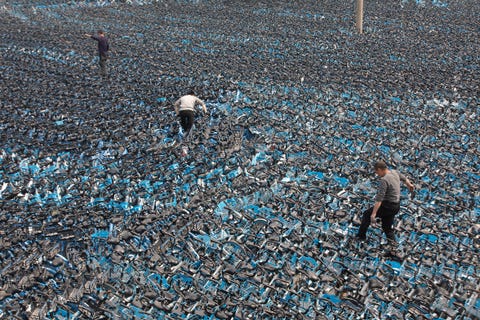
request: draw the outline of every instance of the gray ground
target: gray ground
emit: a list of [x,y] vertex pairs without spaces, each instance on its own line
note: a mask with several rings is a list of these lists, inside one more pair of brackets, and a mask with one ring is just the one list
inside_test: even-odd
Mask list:
[[[111,2],[11,1],[0,4],[0,145],[0,223],[0,318],[97,319],[224,318],[251,319],[270,318],[343,319],[372,318],[413,319],[424,318],[479,319],[479,108],[479,1],[439,1],[366,1],[364,35],[355,34],[352,2],[329,1],[211,1]],[[386,246],[379,228],[370,229],[368,243],[353,242],[360,211],[371,204],[375,187],[370,164],[380,157],[410,176],[418,188],[414,200],[403,192],[401,212],[397,218],[397,246]],[[175,144],[178,128],[171,104],[190,88],[206,101],[210,114],[197,117],[197,126],[187,143]],[[82,36],[99,28],[106,30],[112,49],[107,80],[98,75],[95,42]],[[182,158],[180,146],[189,146],[189,155]]]

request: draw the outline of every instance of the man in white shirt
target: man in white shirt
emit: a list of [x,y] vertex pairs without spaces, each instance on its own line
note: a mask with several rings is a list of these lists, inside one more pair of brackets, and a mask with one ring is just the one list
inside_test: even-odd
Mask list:
[[203,109],[204,113],[208,112],[207,111],[205,103],[200,99],[194,95],[193,91],[190,91],[187,95],[183,96],[176,101],[174,105],[176,115],[180,117],[180,123],[184,132],[185,136],[187,136],[193,126],[195,113],[195,106],[200,105]]

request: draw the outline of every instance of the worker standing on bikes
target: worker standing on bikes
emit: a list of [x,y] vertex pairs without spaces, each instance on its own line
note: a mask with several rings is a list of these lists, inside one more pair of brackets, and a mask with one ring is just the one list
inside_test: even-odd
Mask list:
[[408,188],[410,192],[414,192],[414,185],[402,174],[396,170],[391,170],[387,167],[386,163],[382,161],[378,161],[374,166],[375,173],[380,177],[377,193],[375,197],[375,201],[374,206],[363,212],[361,224],[356,238],[362,241],[366,240],[366,232],[371,223],[375,223],[376,218],[381,218],[382,228],[388,240],[395,242],[394,231],[392,227],[394,222],[394,218],[400,209],[400,181],[404,182]]

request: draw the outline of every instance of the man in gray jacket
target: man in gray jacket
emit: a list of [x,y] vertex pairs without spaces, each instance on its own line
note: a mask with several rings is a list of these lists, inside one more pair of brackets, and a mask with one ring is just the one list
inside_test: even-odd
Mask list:
[[395,215],[399,212],[400,206],[400,181],[404,182],[408,188],[410,192],[414,192],[414,185],[402,174],[395,170],[389,170],[385,162],[379,161],[374,165],[375,172],[380,178],[374,206],[363,212],[363,215],[361,223],[357,236],[359,240],[366,240],[366,233],[370,223],[374,224],[377,217],[381,219],[382,224],[382,228],[389,241],[395,241],[394,235],[394,231],[392,227]]

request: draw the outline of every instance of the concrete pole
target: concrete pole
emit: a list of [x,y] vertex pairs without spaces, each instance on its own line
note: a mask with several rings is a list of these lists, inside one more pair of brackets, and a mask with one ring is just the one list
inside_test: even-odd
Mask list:
[[356,11],[356,27],[359,33],[362,34],[363,32],[363,0],[357,0]]

